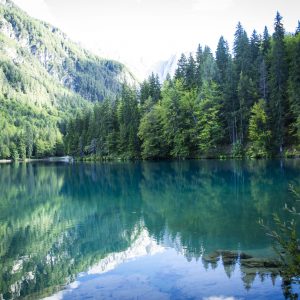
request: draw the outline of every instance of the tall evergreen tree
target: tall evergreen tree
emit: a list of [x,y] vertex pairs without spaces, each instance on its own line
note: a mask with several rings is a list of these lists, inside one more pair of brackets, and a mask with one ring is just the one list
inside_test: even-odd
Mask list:
[[257,30],[254,30],[251,36],[250,41],[250,55],[251,69],[250,76],[257,89],[258,89],[259,85],[260,75],[260,63],[262,58],[260,54],[260,47],[261,41],[259,36],[256,31]]
[[186,55],[185,54],[181,54],[181,56],[179,60],[178,59],[177,69],[175,71],[175,79],[184,79],[186,75],[187,61]]
[[248,75],[250,70],[250,60],[251,62],[250,47],[249,40],[246,32],[242,26],[240,22],[239,22],[236,28],[236,31],[234,35],[234,45],[233,50],[234,54],[234,58],[237,80],[239,77],[242,71],[244,75]]
[[290,46],[293,49],[290,53],[291,57],[290,58],[290,65],[288,85],[288,93],[290,109],[290,113],[292,118],[291,130],[292,134],[292,139],[294,139],[290,142],[294,144],[300,142],[300,34],[293,39],[294,44]]
[[250,109],[249,109],[257,98],[257,95],[255,86],[251,78],[248,76],[241,73],[238,85],[238,90],[239,108],[237,117],[238,119],[237,128],[238,126],[238,139],[242,145],[243,144],[244,144],[246,137],[247,132],[248,124]]
[[203,52],[203,56],[201,72],[202,84],[205,82],[215,81],[217,78],[217,67],[216,62],[214,58],[210,48],[207,46],[206,45]]
[[229,49],[228,44],[225,40],[223,36],[221,36],[218,43],[216,53],[216,62],[218,69],[218,82],[222,87],[226,82],[226,74],[229,58]]
[[238,114],[239,104],[237,94],[237,89],[234,70],[234,65],[233,61],[231,57],[229,57],[228,63],[226,71],[226,84],[223,91],[223,105],[222,105],[224,112],[224,116],[227,125],[225,129],[225,132],[229,138],[230,143],[233,144],[237,143],[238,139],[238,132],[237,128],[238,118]]
[[263,35],[262,44],[261,49],[262,47],[262,53],[264,57],[265,58],[267,54],[270,49],[270,42],[271,38],[268,31],[268,29],[265,25]]
[[149,80],[145,80],[141,83],[140,90],[140,103],[142,106],[149,97],[150,95],[150,87]]
[[186,73],[184,82],[187,89],[191,89],[196,87],[196,64],[194,59],[192,55],[193,54],[190,54],[188,60],[186,68]]
[[285,127],[286,99],[286,90],[287,72],[285,56],[284,33],[285,32],[283,27],[281,15],[277,12],[274,25],[275,29],[273,36],[273,40],[271,52],[270,80],[270,100],[269,104],[271,116],[271,122],[274,134],[273,135],[274,141],[273,141],[276,151],[283,152]]
[[197,48],[196,55],[196,72],[195,76],[197,88],[198,88],[199,90],[202,85],[202,74],[203,56],[203,51],[201,45],[199,44]]
[[260,60],[259,73],[259,89],[260,97],[266,100],[268,100],[268,92],[269,94],[268,85],[268,73],[266,61],[263,57],[261,61]]
[[119,134],[119,152],[121,156],[124,156],[124,158],[137,158],[139,154],[139,141],[137,136],[140,118],[139,113],[137,97],[136,92],[128,86],[124,84],[122,92],[121,100],[118,107],[118,112]]
[[157,103],[161,96],[161,87],[159,79],[158,74],[154,75],[153,71],[151,75],[150,75],[148,80],[149,84],[149,95],[152,99],[154,103]]

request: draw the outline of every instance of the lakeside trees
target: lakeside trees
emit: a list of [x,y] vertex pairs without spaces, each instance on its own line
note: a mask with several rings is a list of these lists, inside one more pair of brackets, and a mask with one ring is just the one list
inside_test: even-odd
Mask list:
[[[79,156],[95,154],[103,158],[144,159],[215,157],[222,155],[237,157],[245,155],[252,157],[265,157],[283,154],[288,148],[298,148],[300,133],[299,101],[300,89],[300,36],[297,30],[294,34],[286,34],[282,22],[282,17],[277,12],[274,24],[274,34],[270,36],[265,26],[262,36],[254,30],[249,38],[241,23],[238,23],[234,37],[233,54],[230,53],[227,41],[221,35],[214,58],[210,47],[199,45],[195,55],[181,55],[173,79],[169,75],[162,86],[156,74],[152,74],[141,85],[139,90],[124,85],[121,97],[115,101],[107,101],[95,105],[93,109],[79,114],[68,123],[65,141],[67,153]],[[110,150],[102,151],[103,145],[110,143]],[[94,143],[94,151],[90,151],[90,144]],[[90,125],[96,129],[91,132]],[[96,114],[99,109],[102,114]],[[99,132],[99,127],[105,129]]]
[[[267,28],[260,34],[254,30],[249,38],[241,23],[236,26],[232,54],[225,38],[221,36],[214,56],[209,47],[199,45],[194,55],[181,54],[174,77],[168,76],[162,84],[157,75],[152,74],[137,88],[124,84],[120,95],[116,98],[107,98],[102,101],[84,105],[77,99],[72,99],[59,90],[59,98],[67,98],[64,110],[69,112],[64,115],[58,111],[54,104],[43,105],[42,98],[37,106],[25,99],[16,100],[22,91],[29,88],[30,78],[25,76],[22,68],[18,69],[4,62],[0,74],[4,83],[0,99],[1,108],[0,123],[0,158],[21,159],[51,155],[69,154],[81,157],[92,155],[104,159],[164,159],[173,158],[177,159],[226,156],[239,157],[246,155],[253,157],[264,157],[288,154],[292,148],[295,154],[299,152],[300,126],[300,44],[299,25],[294,33],[285,33],[282,18],[278,12],[274,24],[274,32],[271,37]],[[49,91],[54,95],[55,86],[49,86]],[[68,116],[73,116],[66,122],[62,121]],[[13,88],[14,93],[7,94]],[[52,102],[57,101],[51,96]]]

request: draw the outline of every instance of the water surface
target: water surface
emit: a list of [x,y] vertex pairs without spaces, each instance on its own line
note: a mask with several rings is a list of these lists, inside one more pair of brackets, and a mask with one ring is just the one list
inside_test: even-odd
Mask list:
[[206,259],[209,254],[220,249],[246,253],[256,257],[270,257],[274,255],[271,242],[257,223],[260,218],[272,226],[272,213],[277,212],[282,218],[286,217],[282,209],[284,203],[292,201],[288,188],[289,183],[300,184],[300,160],[270,161],[210,161],[123,163],[90,164],[38,163],[0,166],[0,299],[26,298],[37,299],[48,297],[57,299],[227,299],[284,299],[281,288],[281,278],[268,270],[249,270],[242,265],[239,259],[228,262],[221,259],[213,262]]

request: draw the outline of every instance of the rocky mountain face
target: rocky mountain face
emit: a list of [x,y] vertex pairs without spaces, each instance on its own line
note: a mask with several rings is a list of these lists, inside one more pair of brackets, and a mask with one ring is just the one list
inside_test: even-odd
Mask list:
[[120,92],[121,84],[125,81],[129,83],[135,83],[134,76],[128,71],[124,65],[114,61],[102,59],[92,54],[73,42],[62,32],[49,24],[33,19],[15,5],[10,0],[1,0],[0,5],[0,32],[2,40],[7,39],[1,46],[1,60],[6,59],[11,61],[15,65],[21,64],[31,56],[37,69],[43,68],[50,76],[53,79],[64,87],[78,94],[85,99],[92,101],[101,101],[106,97],[113,97]]
[[47,23],[34,19],[29,16],[9,0],[0,0],[0,158],[17,160],[19,156],[26,157],[41,157],[63,154],[62,134],[64,133],[64,121],[78,112],[90,107],[92,102],[102,101],[107,98],[113,100],[120,94],[124,81],[132,85],[136,83],[135,77],[131,74],[123,64],[115,61],[102,59],[71,41],[63,32]]

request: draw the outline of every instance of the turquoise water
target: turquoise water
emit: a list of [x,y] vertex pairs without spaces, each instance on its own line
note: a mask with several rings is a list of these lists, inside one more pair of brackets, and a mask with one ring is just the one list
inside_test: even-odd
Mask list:
[[48,297],[52,299],[205,299],[209,300],[230,299],[284,299],[281,287],[281,277],[267,269],[250,269],[244,266],[238,257],[229,262],[221,258],[211,261],[206,257],[219,249],[246,253],[256,258],[273,257],[272,244],[258,224],[260,218],[272,226],[272,213],[277,212],[284,219],[283,205],[293,200],[288,190],[289,183],[300,185],[300,160],[250,161],[211,161],[123,163],[88,164],[36,163],[0,166],[0,299],[26,298],[37,299]]

